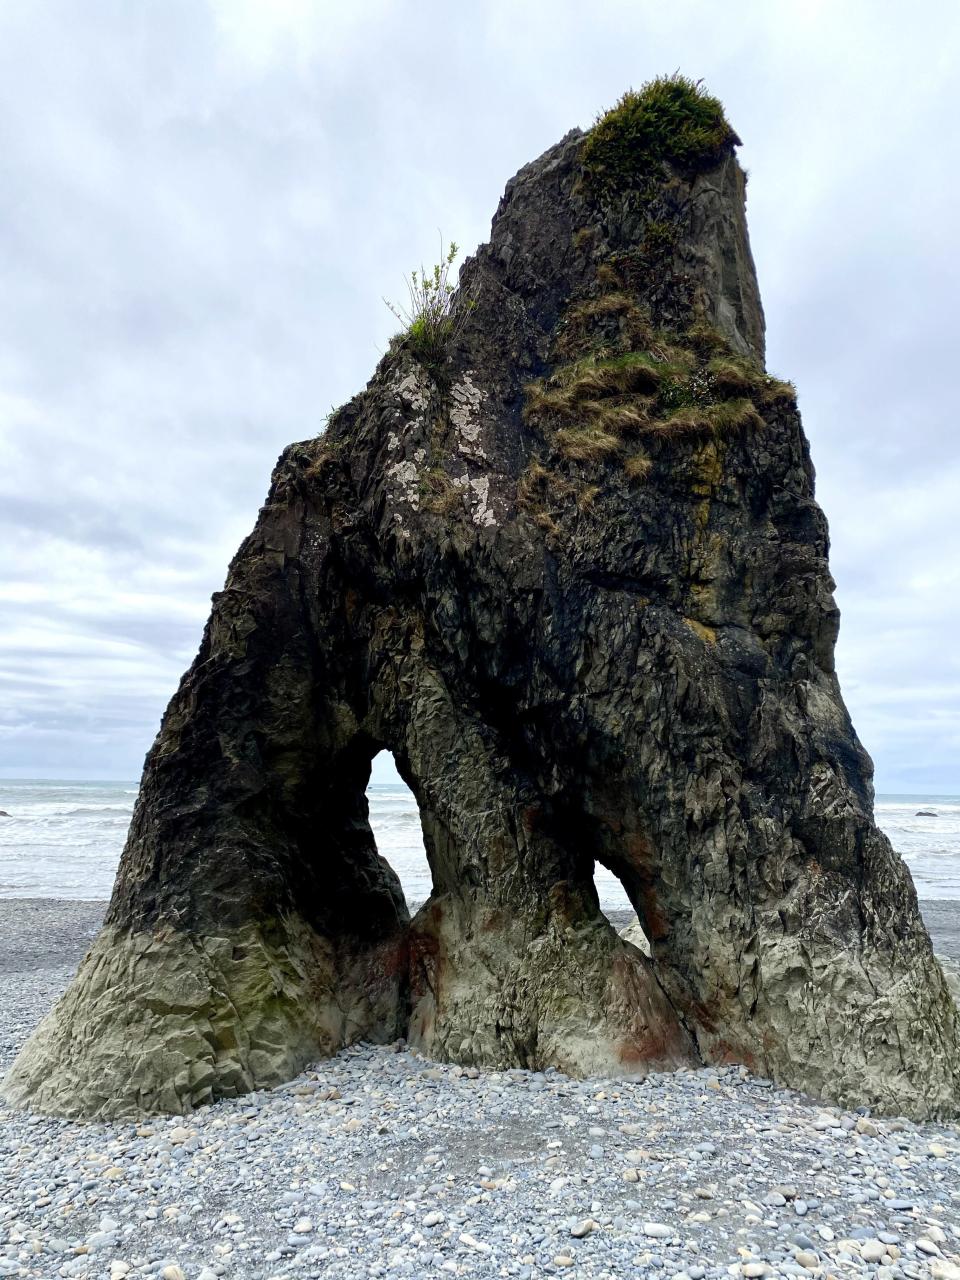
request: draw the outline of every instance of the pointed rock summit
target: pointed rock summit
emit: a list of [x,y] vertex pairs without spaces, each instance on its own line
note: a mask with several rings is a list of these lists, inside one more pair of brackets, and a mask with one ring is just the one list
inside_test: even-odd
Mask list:
[[[174,696],[152,747],[106,923],[66,994],[27,1044],[3,1084],[7,1099],[47,1112],[96,1117],[179,1111],[289,1079],[308,1062],[357,1039],[406,1040],[438,1061],[616,1075],[731,1061],[828,1100],[920,1117],[957,1114],[960,1089],[957,1015],[922,922],[909,872],[873,822],[871,764],[852,727],[833,668],[838,619],[827,562],[828,536],[792,386],[765,373],[763,317],[744,217],[745,180],[720,103],[678,76],[627,95],[588,132],[574,131],[509,182],[486,243],[464,266],[452,304],[396,340],[365,390],[333,416],[324,435],[285,450],[256,523],[215,599],[198,656]],[[418,801],[434,890],[411,921],[397,877],[376,850],[364,799],[372,758],[387,747]],[[598,911],[594,863],[618,875],[642,922],[651,957],[621,938]]]

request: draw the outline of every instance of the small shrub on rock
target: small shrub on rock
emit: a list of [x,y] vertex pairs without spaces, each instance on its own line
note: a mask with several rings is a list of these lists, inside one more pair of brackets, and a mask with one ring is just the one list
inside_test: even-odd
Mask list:
[[384,302],[404,327],[400,340],[406,342],[417,359],[429,366],[442,364],[450,342],[456,335],[474,303],[470,300],[459,297],[455,286],[450,281],[450,272],[459,250],[454,241],[445,252],[441,238],[441,260],[429,270],[422,266],[419,271],[414,270],[407,280],[409,300],[407,305],[395,304],[384,298]]
[[628,90],[613,108],[600,116],[584,142],[582,157],[585,186],[599,193],[612,193],[643,185],[667,163],[689,175],[715,167],[741,141],[726,119],[721,101],[705,92],[701,82],[676,74],[654,79],[637,91]]

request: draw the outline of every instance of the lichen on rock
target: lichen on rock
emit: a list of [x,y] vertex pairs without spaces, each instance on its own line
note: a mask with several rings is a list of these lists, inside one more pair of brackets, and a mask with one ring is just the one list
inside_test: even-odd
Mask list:
[[[734,1061],[829,1100],[924,1118],[960,1110],[958,1015],[922,924],[908,871],[873,822],[871,766],[844,707],[832,659],[839,621],[828,564],[828,536],[793,390],[764,370],[763,317],[746,230],[744,180],[727,130],[621,151],[616,182],[590,175],[608,131],[572,133],[509,182],[487,243],[464,266],[460,284],[473,303],[439,364],[397,341],[365,390],[331,418],[324,438],[290,446],[277,463],[267,501],[215,599],[199,655],[174,696],[148,759],[105,928],[66,995],[25,1048],[2,1086],[8,1099],[48,1111],[100,1115],[179,1110],[275,1082],[353,1039],[405,1037],[439,1060],[613,1074]],[[388,748],[418,801],[434,891],[413,919],[369,829],[365,793],[372,757]],[[617,934],[600,913],[592,872],[599,862],[618,876],[638,915],[650,955]],[[660,95],[683,115],[691,105],[689,86]]]

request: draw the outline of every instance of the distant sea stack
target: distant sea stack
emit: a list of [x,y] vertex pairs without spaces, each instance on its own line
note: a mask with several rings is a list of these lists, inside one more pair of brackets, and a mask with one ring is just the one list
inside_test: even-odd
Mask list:
[[[284,451],[262,510],[215,600],[199,654],[171,702],[149,757],[106,923],[68,992],[22,1051],[4,1084],[6,1098],[50,1113],[110,1116],[179,1111],[288,1079],[311,1060],[359,1038],[408,1041],[440,1061],[615,1075],[731,1061],[827,1100],[921,1118],[960,1111],[959,1025],[904,865],[873,822],[872,766],[851,725],[833,667],[838,618],[827,560],[829,540],[792,386],[764,371],[764,322],[745,221],[745,180],[720,103],[676,76],[627,95],[587,133],[575,130],[509,181],[486,244],[465,264],[451,310],[397,338],[366,389],[331,418],[326,433]],[[373,756],[387,747],[419,803],[434,892],[411,921],[397,878],[375,849],[364,796]],[[642,922],[652,957],[619,937],[600,912],[592,874],[597,861],[619,876]]]

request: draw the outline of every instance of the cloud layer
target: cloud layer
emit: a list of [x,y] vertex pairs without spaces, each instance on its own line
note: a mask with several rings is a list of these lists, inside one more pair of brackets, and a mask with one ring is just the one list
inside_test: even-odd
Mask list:
[[871,3],[613,3],[357,4],[352,7],[298,0],[170,0],[164,5],[9,0],[0,10],[0,486],[0,774],[135,777],[178,677],[195,652],[210,599],[264,495],[273,460],[287,442],[316,433],[329,409],[362,387],[394,327],[381,295],[402,296],[405,271],[436,256],[438,228],[470,249],[484,238],[505,180],[575,124],[585,126],[626,87],[676,67],[708,81],[746,142],[751,230],[767,315],[770,367],[797,382],[832,534],[842,625],[838,664],[857,728],[877,763],[880,790],[960,791],[959,555],[960,462],[954,420],[957,171],[953,73],[960,56],[960,14],[953,5],[920,3],[882,18]]

